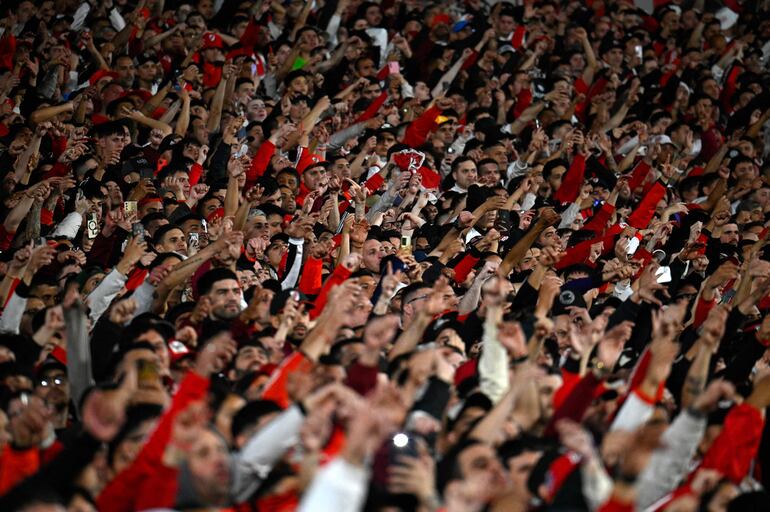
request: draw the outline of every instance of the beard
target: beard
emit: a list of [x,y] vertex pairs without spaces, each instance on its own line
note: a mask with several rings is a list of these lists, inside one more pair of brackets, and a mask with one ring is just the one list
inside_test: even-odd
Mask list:
[[213,309],[213,315],[216,319],[225,321],[234,319],[239,316],[241,312],[240,308],[236,308],[227,306],[221,306]]

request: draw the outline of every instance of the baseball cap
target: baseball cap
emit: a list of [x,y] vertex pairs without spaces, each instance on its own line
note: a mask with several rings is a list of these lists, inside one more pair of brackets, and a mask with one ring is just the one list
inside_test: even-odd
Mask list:
[[224,48],[224,44],[222,38],[217,34],[210,32],[208,32],[203,35],[203,44],[201,50],[214,49],[218,49],[222,50]]

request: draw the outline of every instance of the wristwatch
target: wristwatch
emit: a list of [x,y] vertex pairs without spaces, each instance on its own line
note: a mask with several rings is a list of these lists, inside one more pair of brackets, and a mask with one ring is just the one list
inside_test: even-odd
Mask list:
[[594,357],[591,361],[592,370],[597,378],[601,379],[605,377],[611,373],[611,368],[607,367],[598,357]]

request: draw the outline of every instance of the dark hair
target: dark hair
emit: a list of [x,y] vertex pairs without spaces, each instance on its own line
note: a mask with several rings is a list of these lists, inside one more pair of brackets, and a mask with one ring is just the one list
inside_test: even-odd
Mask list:
[[234,416],[231,425],[231,434],[233,439],[249,428],[255,426],[265,415],[280,413],[283,409],[276,403],[269,400],[257,400],[246,403]]
[[175,224],[168,224],[161,226],[156,230],[155,235],[153,239],[153,245],[156,246],[160,244],[163,237],[169,232],[174,229],[178,229],[178,230],[182,231],[181,227]]
[[200,295],[205,295],[209,293],[215,283],[223,280],[230,279],[238,281],[236,274],[227,268],[213,268],[202,275],[198,281],[198,291]]
[[558,167],[564,167],[565,169],[569,169],[570,165],[565,159],[557,159],[551,160],[546,163],[544,167],[542,172],[543,178],[547,180],[550,176],[553,170]]

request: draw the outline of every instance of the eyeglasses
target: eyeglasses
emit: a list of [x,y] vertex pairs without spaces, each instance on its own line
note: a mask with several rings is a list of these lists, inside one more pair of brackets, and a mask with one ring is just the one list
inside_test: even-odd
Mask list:
[[41,379],[38,384],[42,387],[46,387],[53,386],[60,387],[66,384],[67,380],[63,377],[55,377],[48,379]]
[[415,297],[408,301],[407,304],[410,304],[416,301],[421,300],[427,299],[429,296],[428,294],[420,296],[416,297]]

